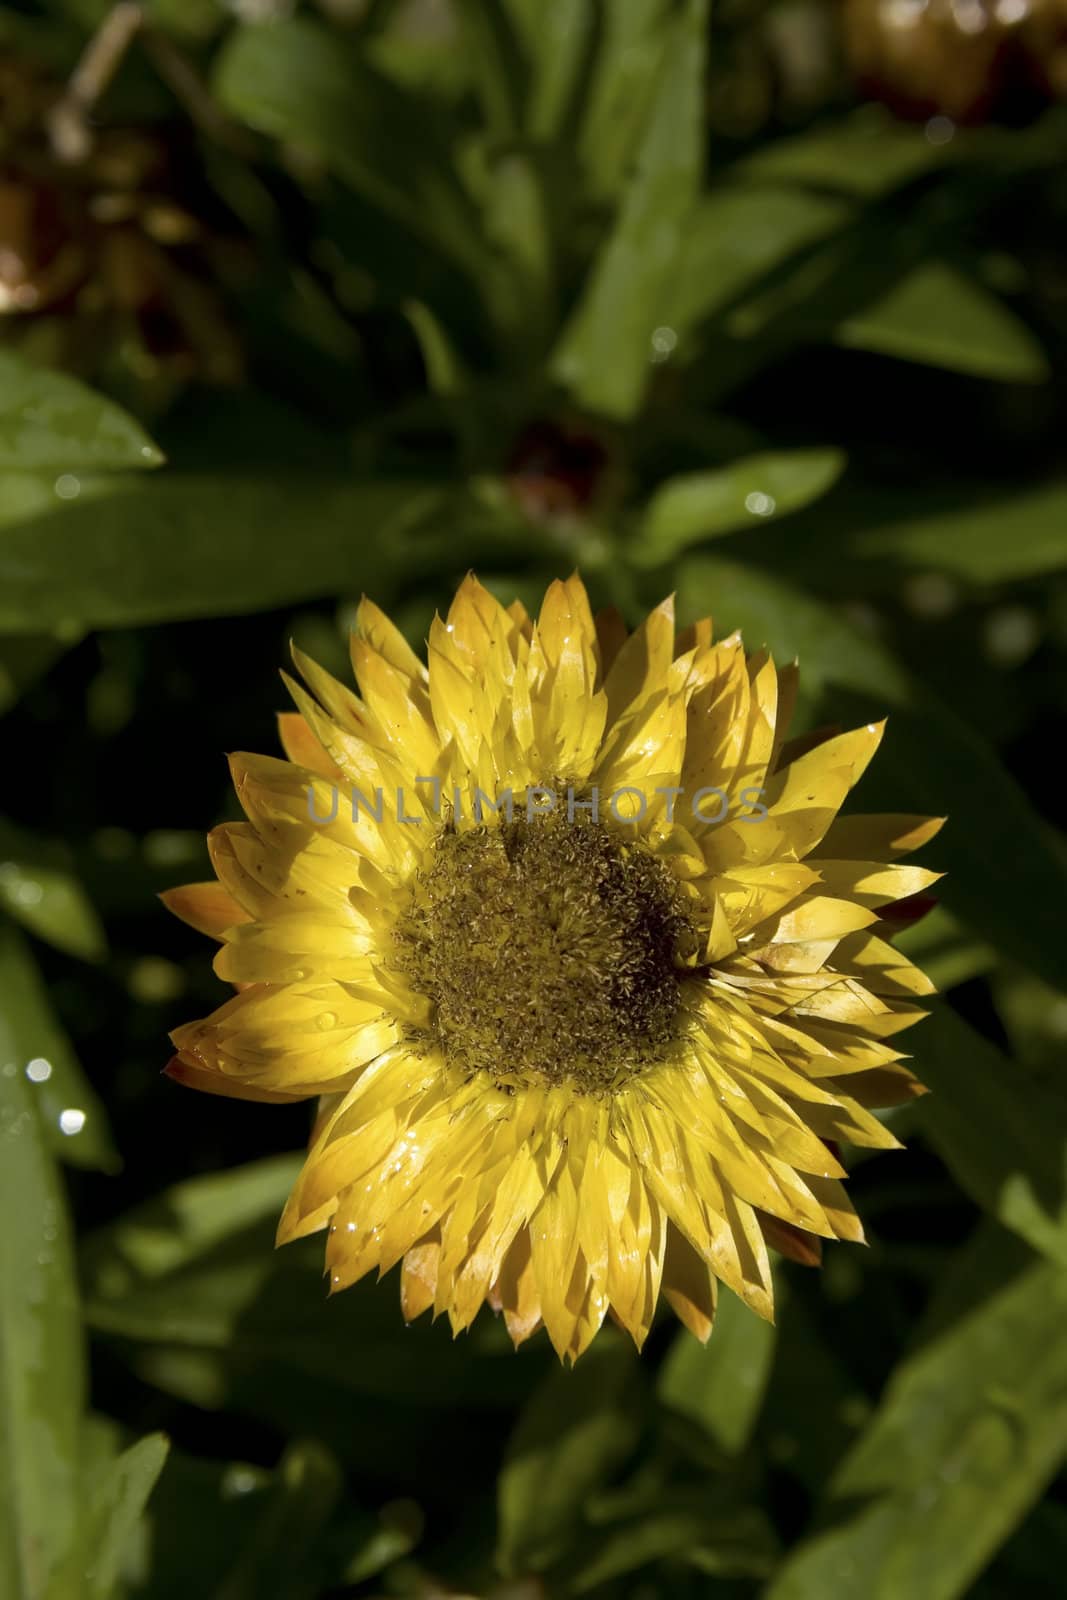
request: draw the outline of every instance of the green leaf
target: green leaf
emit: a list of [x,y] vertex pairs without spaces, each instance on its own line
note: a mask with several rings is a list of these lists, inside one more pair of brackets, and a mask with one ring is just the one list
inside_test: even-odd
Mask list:
[[916,514],[913,507],[904,507],[902,516],[857,532],[850,541],[850,552],[860,559],[888,560],[907,568],[930,569],[950,574],[967,582],[991,586],[1059,571],[1063,568],[1067,514],[1067,484],[1053,483],[1005,495],[1003,485],[991,485],[976,492],[954,490],[942,510]]
[[[250,1586],[261,1580],[265,1596],[280,1590],[285,1600],[301,1592],[299,1585],[317,1581],[316,1593],[366,1581],[412,1550],[419,1517],[412,1505],[387,1505],[379,1517],[344,1495],[327,1526],[323,1515],[334,1502],[339,1478],[336,1460],[318,1444],[299,1441],[285,1451],[273,1472],[243,1461],[206,1460],[173,1451],[150,1506],[150,1571],[140,1576],[133,1592],[155,1600],[186,1600],[203,1595],[215,1600],[244,1591],[259,1600],[260,1591]],[[281,1587],[293,1577],[293,1591]]]
[[915,1106],[916,1123],[938,1151],[961,1187],[985,1210],[1027,1240],[1036,1249],[1067,1267],[1067,1098],[1005,1057],[997,1048],[944,1005],[938,1005],[916,1030],[911,1045],[916,1073],[933,1092]]
[[971,1592],[969,1600],[1003,1600],[1004,1595],[1039,1595],[1049,1573],[1067,1569],[1067,1508],[1049,1498],[1036,1506],[1000,1553],[992,1568],[982,1576]]
[[339,1498],[342,1483],[339,1467],[330,1453],[314,1441],[290,1444],[277,1468],[274,1485],[255,1532],[228,1577],[216,1593],[215,1600],[312,1600],[322,1592],[317,1569],[323,1564],[319,1540]]
[[40,368],[9,351],[0,351],[0,468],[37,472],[52,469],[59,473],[157,467],[165,458],[137,422],[118,406],[66,374]]
[[967,725],[923,687],[882,645],[861,633],[834,610],[796,588],[759,570],[707,557],[693,557],[682,564],[677,582],[691,615],[714,614],[720,634],[740,626],[750,651],[768,644],[779,663],[800,657],[802,689],[823,691],[831,684],[857,693],[833,698],[835,711],[859,721],[888,712],[890,727],[855,809],[872,809],[868,795],[873,781],[879,785],[879,801],[890,808],[948,816],[951,820],[933,846],[932,857],[947,876],[938,893],[943,900],[979,937],[1007,950],[1058,989],[1067,989],[1067,954],[1062,939],[1060,906],[1067,902],[1067,854],[986,743]]
[[71,618],[100,627],[270,609],[295,600],[373,585],[403,557],[399,531],[440,503],[438,493],[417,482],[339,480],[310,475],[275,479],[206,474],[186,477],[174,473],[145,486],[112,479],[100,497],[7,528],[0,538],[0,630],[29,632]]
[[867,197],[881,196],[939,167],[955,161],[964,135],[959,135],[954,147],[940,146],[925,138],[922,129],[895,120],[883,107],[869,105],[830,124],[823,122],[806,132],[768,141],[743,163],[741,171],[746,176],[792,184],[808,184],[815,188],[837,189],[844,194]]
[[80,641],[81,633],[76,629],[63,632],[52,632],[0,639],[0,716],[10,710],[27,690],[46,674],[58,659]]
[[513,139],[519,131],[526,93],[527,65],[506,4],[501,0],[457,0],[457,12],[462,25],[462,46],[470,61],[487,131],[495,139]]
[[921,967],[941,993],[995,967],[998,955],[991,945],[983,943],[968,933],[944,906],[939,905],[913,925],[895,936],[893,943],[912,961]]
[[10,1067],[27,1081],[29,1096],[38,1115],[46,1144],[51,1153],[70,1165],[115,1173],[121,1165],[113,1144],[104,1107],[90,1085],[55,1015],[28,945],[16,929],[0,919],[0,991],[4,996],[4,1007],[0,1014],[0,1068]]
[[620,1339],[601,1335],[576,1368],[556,1368],[530,1399],[510,1441],[498,1482],[498,1563],[505,1576],[544,1569],[560,1557],[580,1523],[585,1502],[621,1466],[636,1445],[643,1423],[641,1373],[634,1351]]
[[72,1572],[78,1600],[114,1600],[122,1575],[150,1496],[163,1469],[170,1443],[161,1433],[143,1437],[109,1465],[102,1477],[87,1484],[89,1506],[84,1518]]
[[[602,202],[615,199],[626,183],[645,133],[650,113],[661,87],[665,54],[670,50],[671,0],[629,0],[626,5],[594,6],[595,51],[585,92],[577,95],[580,124],[575,133],[579,169],[592,200]],[[536,22],[544,36],[549,17],[560,7],[548,12],[543,4],[537,7]]]
[[647,1510],[621,1518],[617,1525],[596,1528],[584,1537],[578,1555],[568,1559],[564,1572],[568,1591],[580,1594],[658,1561],[670,1559],[675,1568],[682,1562],[710,1575],[767,1578],[773,1569],[776,1550],[774,1534],[767,1514],[758,1507],[736,1506],[724,1509],[716,1505],[707,1482],[698,1488],[686,1487],[661,1491]]
[[783,1296],[776,1284],[776,1356],[770,1376],[761,1429],[776,1460],[789,1475],[800,1481],[811,1495],[818,1496],[855,1435],[858,1417],[864,1416],[864,1398],[848,1365],[852,1351],[839,1349],[803,1294],[794,1293]]
[[563,333],[552,361],[554,375],[583,405],[610,417],[627,420],[639,410],[648,377],[654,332],[663,322],[679,248],[699,189],[703,148],[703,71],[707,17],[707,0],[689,0],[670,30],[648,120],[633,175],[621,201],[614,228],[597,259],[576,312]]
[[[402,1471],[436,1431],[442,1407],[467,1406],[471,1426],[480,1411],[494,1415],[527,1391],[532,1377],[551,1359],[549,1350],[529,1348],[516,1357],[502,1322],[484,1315],[462,1341],[454,1341],[446,1324],[423,1319],[404,1330],[395,1274],[381,1286],[371,1278],[327,1300],[323,1280],[323,1238],[318,1236],[275,1250],[277,1219],[302,1160],[285,1156],[179,1185],[89,1238],[84,1253],[87,1322],[125,1356],[141,1379],[204,1408],[231,1405],[272,1421],[285,1431],[312,1431],[346,1457],[370,1450]],[[186,1092],[163,1084],[161,1094]]]
[[677,332],[683,354],[685,338],[693,327],[731,306],[789,260],[842,228],[856,213],[851,203],[794,187],[755,183],[749,185],[733,184],[721,187],[700,200],[681,242],[675,275],[670,291],[670,311],[664,320]]
[[1004,382],[1035,383],[1048,379],[1049,367],[1043,350],[1024,323],[978,282],[944,261],[922,263],[897,282],[881,298],[846,317],[833,331],[836,343]]
[[105,934],[92,905],[74,874],[64,846],[41,841],[0,817],[0,906],[36,935],[67,953],[89,960],[99,960],[106,952]]
[[[506,8],[511,17],[530,67],[524,118],[525,129],[534,140],[549,140],[563,131],[581,84],[583,63],[593,36],[594,10],[591,0],[556,0],[552,7],[546,9],[541,0],[506,0]],[[632,6],[614,8],[605,21],[609,29],[619,16],[640,9]]]
[[684,1331],[677,1334],[659,1376],[658,1391],[661,1401],[700,1424],[723,1451],[732,1455],[740,1454],[748,1442],[759,1415],[774,1356],[775,1326],[754,1315],[734,1294],[720,1294],[712,1336],[705,1346]]
[[1012,1278],[1017,1252],[1010,1235],[999,1235],[988,1247],[1001,1258],[986,1297],[897,1369],[874,1419],[832,1480],[828,1511],[838,1524],[802,1542],[768,1591],[768,1600],[901,1600],[956,1600],[1041,1491],[1067,1450],[1067,1347],[1061,1333],[1067,1306],[1067,1273],[1049,1263],[1033,1264]]
[[846,460],[840,450],[806,450],[762,453],[749,456],[720,469],[685,474],[668,480],[652,495],[636,531],[633,558],[636,566],[655,566],[702,539],[722,536],[804,507],[827,491],[842,472]]
[[31,1101],[31,1086],[13,1062],[0,1061],[0,1276],[0,1593],[12,1600],[81,1600],[76,1587],[55,1581],[73,1546],[79,1508],[79,1442],[84,1396],[83,1354],[65,1201]]
[[477,276],[487,268],[475,213],[450,163],[451,129],[425,100],[403,93],[368,65],[351,42],[327,27],[305,17],[235,30],[216,62],[214,86],[222,106],[258,131],[310,151],[375,206]]
[[276,1221],[302,1165],[300,1156],[281,1154],[223,1172],[200,1177],[170,1188],[162,1198],[143,1204],[87,1243],[84,1260],[88,1281],[105,1300],[122,1296],[138,1280],[145,1283],[163,1279],[189,1266],[247,1226],[266,1220]]

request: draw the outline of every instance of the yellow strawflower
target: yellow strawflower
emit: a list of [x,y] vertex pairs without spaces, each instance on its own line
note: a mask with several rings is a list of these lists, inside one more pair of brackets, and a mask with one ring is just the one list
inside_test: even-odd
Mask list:
[[334,1289],[400,1262],[403,1315],[446,1312],[457,1332],[487,1303],[502,1312],[516,1344],[544,1325],[559,1356],[577,1359],[609,1313],[642,1344],[661,1293],[698,1338],[710,1334],[719,1279],[764,1317],[773,1314],[768,1246],[817,1261],[819,1238],[863,1238],[843,1188],[837,1141],[888,1149],[898,1142],[868,1108],[901,1103],[923,1092],[892,1044],[932,985],[884,939],[878,909],[924,890],[936,874],[887,861],[929,840],[940,822],[911,816],[837,816],[879,744],[881,724],[792,746],[782,743],[796,690],[796,668],[777,671],[765,651],[747,658],[738,635],[713,644],[710,620],[676,637],[669,601],[629,637],[615,613],[594,617],[579,579],[552,584],[535,625],[518,603],[505,609],[471,576],[430,632],[427,668],[377,607],[363,600],[351,646],[359,696],[294,650],[306,687],[289,684],[299,712],[280,719],[287,760],[239,754],[230,763],[247,821],[218,827],[208,841],[218,881],[172,891],[170,908],[221,943],[214,970],[238,992],[207,1019],[177,1029],[171,1076],[210,1092],[277,1102],[322,1097],[310,1151],[279,1226],[280,1242],[327,1228],[326,1261]]

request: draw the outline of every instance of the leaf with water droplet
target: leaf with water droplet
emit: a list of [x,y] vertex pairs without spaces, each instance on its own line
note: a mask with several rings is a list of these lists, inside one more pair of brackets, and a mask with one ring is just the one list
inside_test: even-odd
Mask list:
[[65,1201],[32,1104],[34,1088],[21,1071],[9,1072],[0,1062],[0,1326],[0,1558],[0,1593],[9,1600],[79,1600],[80,1589],[62,1576],[76,1533],[80,1494],[79,1453],[84,1395],[83,1347]]
[[0,352],[0,470],[53,471],[70,476],[79,468],[97,470],[143,469],[161,465],[164,457],[135,419],[115,403],[69,375],[39,367],[12,352]]
[[[69,1165],[115,1173],[122,1166],[113,1142],[104,1106],[90,1084],[64,1032],[56,1018],[27,941],[13,925],[0,919],[0,990],[5,1000],[0,1016],[0,1065],[9,1063],[28,1080],[32,1105],[38,1116],[50,1152]],[[73,1109],[83,1114],[74,1131],[65,1132],[60,1118]],[[67,1128],[74,1127],[68,1116]]]
[[0,818],[0,906],[32,932],[64,951],[90,961],[100,959],[106,950],[106,940],[96,912],[75,875],[66,849],[61,843],[44,841]]
[[665,481],[649,500],[635,533],[630,553],[635,564],[644,567],[659,565],[689,546],[743,529],[773,515],[780,517],[813,502],[831,487],[845,466],[845,456],[836,448],[757,453],[716,469],[682,475]]
[[649,376],[653,334],[664,322],[672,300],[672,281],[682,241],[698,196],[704,143],[703,88],[707,8],[703,0],[687,0],[665,32],[659,68],[641,141],[612,232],[593,265],[583,294],[552,356],[552,373],[585,407],[623,421],[639,411]]

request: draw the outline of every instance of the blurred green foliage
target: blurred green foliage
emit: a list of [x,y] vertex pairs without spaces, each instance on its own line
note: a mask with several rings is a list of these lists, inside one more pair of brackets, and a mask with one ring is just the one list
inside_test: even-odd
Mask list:
[[[109,0],[22,1],[0,9],[0,687],[6,780],[0,850],[0,1590],[14,1600],[293,1600],[377,1594],[923,1600],[1058,1593],[1067,1545],[1065,1099],[1067,862],[1056,803],[1067,718],[1067,250],[1067,106],[1032,105],[1002,124],[905,123],[858,97],[841,62],[834,5],[795,0],[149,0],[120,41]],[[206,873],[203,831],[233,810],[221,750],[271,749],[289,638],[340,673],[351,606],[364,589],[396,615],[414,643],[470,565],[506,599],[574,568],[633,621],[664,594],[802,665],[801,717],[809,726],[889,714],[888,739],[862,790],[863,807],[952,814],[932,857],[949,872],[939,910],[901,937],[947,993],[911,1045],[932,1096],[891,1114],[907,1152],[849,1157],[872,1249],[831,1248],[822,1274],[783,1266],[775,1331],[729,1302],[706,1349],[664,1317],[642,1359],[609,1332],[571,1374],[537,1340],[517,1354],[487,1314],[456,1344],[442,1325],[403,1328],[395,1287],[366,1284],[324,1304],[318,1240],[271,1252],[273,1228],[308,1130],[305,1110],[199,1100],[158,1079],[168,1027],[219,1002],[204,945],[156,908],[159,889]]]

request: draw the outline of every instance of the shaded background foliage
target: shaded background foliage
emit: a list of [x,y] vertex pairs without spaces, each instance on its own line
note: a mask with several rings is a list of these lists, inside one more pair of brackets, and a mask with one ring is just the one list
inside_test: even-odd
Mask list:
[[[1065,22],[1058,0],[1021,5],[729,0],[520,0],[158,0],[25,2],[0,9],[0,687],[6,779],[0,839],[0,1593],[37,1600],[484,1594],[945,1600],[1057,1592],[1067,1546],[1062,1464],[1067,1445],[1067,1203],[1064,1191],[1067,858],[1056,826],[1067,670],[1067,484],[1062,475],[1067,358]],[[728,1298],[706,1350],[663,1319],[641,1359],[609,1332],[571,1374],[536,1340],[516,1355],[488,1313],[456,1344],[444,1325],[403,1328],[394,1286],[365,1284],[325,1304],[316,1239],[272,1254],[272,1228],[308,1130],[306,1110],[200,1099],[160,1080],[167,1028],[219,1002],[204,943],[160,912],[158,890],[207,873],[203,831],[234,812],[222,751],[273,748],[289,639],[341,674],[352,603],[368,590],[415,640],[470,565],[505,599],[575,568],[631,621],[672,589],[686,620],[704,613],[803,664],[802,721],[811,726],[889,713],[889,734],[860,803],[952,814],[931,855],[948,873],[938,907],[900,935],[946,991],[911,1046],[933,1095],[890,1115],[908,1150],[849,1158],[872,1248],[830,1247],[822,1274],[783,1266],[776,1331]]]

